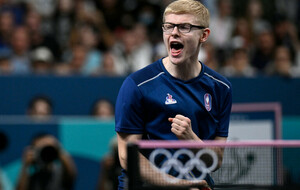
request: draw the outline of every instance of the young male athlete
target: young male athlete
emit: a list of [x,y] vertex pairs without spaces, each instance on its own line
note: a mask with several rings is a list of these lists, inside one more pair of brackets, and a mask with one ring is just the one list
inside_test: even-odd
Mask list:
[[[124,189],[124,179],[126,175],[126,163],[127,165],[126,144],[130,141],[134,141],[142,139],[155,140],[193,140],[203,143],[203,140],[217,140],[226,141],[228,134],[229,119],[231,110],[232,100],[231,83],[219,74],[198,61],[198,55],[202,43],[206,41],[210,33],[209,24],[209,11],[199,2],[195,0],[178,0],[168,5],[165,10],[163,17],[163,22],[162,26],[164,43],[168,52],[168,56],[163,58],[140,70],[132,74],[126,78],[119,92],[116,105],[116,130],[118,138],[118,142],[119,154],[121,165],[124,169],[123,174],[119,179],[119,189]],[[212,180],[209,176],[205,179],[209,186],[214,185]],[[222,150],[216,151],[221,159],[222,157]]]

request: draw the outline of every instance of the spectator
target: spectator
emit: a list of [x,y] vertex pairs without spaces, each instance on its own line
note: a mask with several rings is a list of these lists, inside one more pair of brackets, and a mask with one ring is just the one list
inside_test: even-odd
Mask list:
[[239,48],[247,49],[248,51],[252,50],[252,49],[254,45],[253,40],[254,42],[254,33],[252,27],[252,25],[245,19],[247,18],[240,17],[242,18],[237,18],[236,21],[235,27],[233,33],[232,42],[231,47],[232,45],[232,50],[230,51],[234,51],[234,49]]
[[62,50],[68,47],[68,43],[65,42],[69,41],[69,38],[72,29],[75,22],[74,0],[60,0],[59,2],[58,0],[58,5],[55,11],[53,21],[54,19],[54,24],[55,36],[56,40],[59,44],[61,50]]
[[[49,0],[43,3],[39,0],[22,1],[0,0],[0,49],[8,49],[13,52],[10,61],[12,65],[11,74],[31,74],[29,55],[31,50],[41,47],[46,47],[52,52],[54,62],[65,63],[72,62],[64,55],[79,55],[72,52],[78,44],[84,46],[85,60],[80,71],[76,71],[74,65],[64,64],[55,65],[55,73],[62,75],[68,75],[74,72],[81,75],[97,75],[103,68],[103,52],[112,52],[117,75],[127,75],[149,64],[159,57],[166,56],[166,52],[161,43],[161,28],[156,26],[161,24],[161,13],[166,4],[170,4],[171,0],[157,1],[144,1],[132,0],[128,1],[112,0]],[[211,14],[210,28],[212,29],[210,41],[216,58],[211,66],[215,68],[225,66],[227,57],[231,55],[236,48],[247,48],[253,66],[262,74],[266,74],[265,68],[272,60],[274,47],[283,45],[289,48],[291,53],[292,65],[300,65],[299,21],[297,12],[300,6],[300,2],[293,0],[286,2],[282,0],[271,1],[251,0],[246,1],[228,0],[201,0],[209,7]],[[269,43],[263,44],[261,40],[271,41],[266,31],[273,33],[274,46]],[[107,75],[115,75],[109,69],[114,69],[106,67]],[[30,35],[27,41],[24,34],[26,30]],[[199,56],[203,58],[205,51]],[[101,75],[105,74],[101,71]]]
[[9,42],[10,44],[11,35],[14,29],[15,25],[13,12],[12,12],[8,10],[0,10],[0,49],[8,49],[10,45]]
[[26,12],[27,4],[27,3],[21,1],[9,0],[0,0],[0,12],[4,11],[5,12],[7,11],[12,13],[13,14],[14,22],[15,25],[21,25],[23,23],[24,13]]
[[[150,49],[150,52],[145,52],[149,50],[149,48],[147,44],[149,43],[144,36],[141,36],[141,34],[140,30],[144,31],[144,28],[138,28],[140,27],[144,27],[140,25],[139,26],[134,24],[135,25],[125,29],[126,30],[122,33],[121,40],[117,43],[116,43],[112,50],[114,55],[116,59],[116,66],[118,74],[122,75],[126,75],[138,70],[150,64],[152,60],[152,49]],[[142,40],[142,43],[139,39],[138,41],[139,36]]]
[[30,74],[31,70],[30,65],[30,54],[29,56],[30,48],[30,43],[29,34],[27,28],[23,26],[19,26],[21,27],[16,27],[12,34],[11,41],[12,55],[11,60],[14,74]]
[[32,9],[29,9],[26,15],[25,22],[26,27],[27,27],[30,34],[30,50],[35,49],[39,47],[46,47],[50,50],[54,57],[51,59],[55,60],[59,60],[61,57],[61,51],[59,45],[56,40],[51,34],[52,33],[47,33],[43,32],[42,27],[43,19],[40,14],[36,11]]
[[133,58],[135,46],[135,35],[133,34],[133,30],[131,27],[130,29],[126,29],[121,35],[121,37],[119,41],[117,42],[116,43],[112,49],[113,54],[116,59],[116,67],[118,74],[122,75],[126,75],[132,72],[131,66],[133,65]]
[[117,190],[118,188],[118,177],[121,173],[121,168],[119,160],[117,142],[117,138],[115,137],[111,139],[110,146],[110,150],[107,155],[106,155],[101,159],[100,166],[100,173],[97,186],[97,190]]
[[167,50],[165,46],[163,41],[158,41],[160,42],[155,43],[153,47],[153,60],[156,60],[162,57],[166,57],[167,55]]
[[224,62],[229,50],[231,39],[234,27],[234,19],[232,16],[232,5],[231,0],[218,0],[217,3],[217,15],[214,17],[212,17],[210,22],[211,36],[209,41],[214,45],[217,52],[218,60],[218,62],[222,65]]
[[258,34],[257,39],[254,50],[251,60],[251,65],[255,68],[262,74],[264,74],[266,66],[269,65],[273,58],[274,54],[275,45],[275,41],[273,31],[268,28],[266,28]]
[[98,43],[99,45],[99,40],[96,29],[94,28],[90,25],[82,25],[78,30],[78,38],[79,42],[78,43],[82,45],[85,48],[86,52],[86,56],[85,63],[82,68],[82,73],[86,75],[91,75],[97,69],[101,66],[102,60],[102,53],[101,51],[97,49]]
[[48,48],[44,47],[40,47],[36,49],[31,53],[31,65],[33,73],[38,74],[48,74],[52,73],[53,65],[54,64],[53,60],[54,58],[51,52]]
[[292,77],[296,76],[297,74],[295,69],[293,69],[293,65],[291,55],[290,49],[284,46],[278,46],[275,51],[274,58],[273,62],[272,62],[267,69],[266,74],[273,76]]
[[85,42],[80,38],[80,32],[82,28],[90,30],[89,34],[97,35],[96,36],[92,38],[97,39],[95,40],[96,46],[95,47],[100,50],[103,51],[107,50],[111,48],[115,42],[115,36],[114,34],[109,28],[102,12],[95,8],[95,4],[99,1],[93,2],[93,0],[89,0],[85,1],[80,0],[74,2],[75,11],[74,12],[74,19],[73,26],[70,32],[72,37],[68,40],[72,43],[70,44],[78,43],[79,40],[81,44]]
[[264,12],[264,10],[262,6],[262,2],[259,0],[249,0],[246,9],[246,17],[255,35],[256,34],[257,34],[263,29],[267,26],[270,26],[270,23],[266,20],[263,18]]
[[296,54],[300,49],[299,46],[298,32],[296,26],[290,21],[289,21],[285,15],[279,15],[281,14],[277,15],[275,24],[274,25],[274,31],[276,44],[277,46],[281,46],[283,45],[289,48],[291,53],[291,58],[294,62]]
[[74,184],[76,176],[76,168],[72,158],[63,148],[59,141],[53,135],[49,134],[41,134],[34,137],[28,147],[25,147],[23,156],[22,165],[19,178],[17,182],[16,190],[38,190],[42,189],[53,190],[71,190]]
[[10,51],[6,49],[2,49],[4,50],[0,50],[0,75],[8,75],[12,73],[12,65],[10,59],[10,55],[11,57]]
[[101,17],[98,12],[95,4],[94,0],[76,0],[75,2],[74,0],[75,18],[76,22],[75,25],[89,24],[93,26],[93,27],[97,27],[97,24],[99,24],[99,19],[100,21]]
[[299,14],[300,2],[297,0],[291,0],[287,1],[281,0],[276,0],[274,1],[275,7],[277,12],[281,14],[285,14],[288,20],[294,22],[299,22]]
[[112,103],[109,100],[105,99],[99,99],[98,102],[97,100],[93,106],[92,113],[93,116],[98,118],[100,119],[104,119],[109,120],[114,118],[114,107]]
[[101,65],[97,72],[93,74],[96,74],[94,75],[109,76],[117,76],[118,74],[116,70],[115,59],[113,55],[110,51],[106,51],[103,56],[103,60]]
[[104,19],[106,22],[108,29],[113,33],[114,33],[119,29],[121,25],[122,15],[124,14],[124,10],[122,2],[118,0],[95,0],[97,9],[103,14]]
[[[140,64],[140,69],[141,68],[148,65],[152,63],[153,54],[153,50],[152,45],[149,38],[148,37],[148,33],[146,25],[145,25],[142,23],[137,23],[134,27],[134,32],[136,39],[136,55],[137,53],[139,57],[137,58],[139,62],[143,62],[141,63]],[[137,66],[134,71],[139,68]]]
[[220,72],[224,75],[228,77],[252,77],[256,76],[256,72],[254,68],[251,66],[247,50],[242,48],[238,48],[233,51],[233,56],[229,59],[228,60],[228,64],[222,68]]
[[59,1],[53,0],[42,1],[40,0],[28,0],[28,2],[27,3],[29,8],[38,13],[41,17],[43,21],[41,24],[41,30],[43,34],[48,35],[52,35],[54,31],[53,24],[53,18],[56,5],[57,7],[57,2]]
[[159,30],[161,23],[161,18],[160,18],[162,10],[162,7],[161,7],[153,2],[149,1],[141,1],[138,6],[137,5],[136,12],[137,12],[135,17],[137,22],[144,26],[146,31],[143,34],[148,37],[151,42],[153,42],[158,38],[160,38],[161,34],[161,30]]
[[85,67],[86,61],[87,51],[85,47],[81,45],[78,44],[73,46],[70,53],[71,53],[71,56],[69,61],[68,62],[69,70],[70,74],[80,75],[84,73],[83,71],[84,65]]
[[198,59],[202,62],[206,64],[205,65],[214,70],[217,71],[220,69],[219,64],[216,58],[216,52],[214,46],[209,42],[207,42],[203,44],[203,47],[199,53]]
[[56,77],[57,76],[70,76],[71,74],[71,69],[68,63],[62,62],[58,62],[60,63],[56,63],[53,69],[54,69],[53,71]]
[[39,96],[35,96],[32,100],[31,99],[28,106],[27,113],[28,115],[35,119],[47,119],[52,115],[53,107],[51,100],[46,96],[40,95]]

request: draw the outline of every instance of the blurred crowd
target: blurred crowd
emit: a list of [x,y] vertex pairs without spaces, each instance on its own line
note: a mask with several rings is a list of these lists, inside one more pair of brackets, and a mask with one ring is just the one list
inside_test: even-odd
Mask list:
[[[73,75],[98,76],[125,76],[141,68],[166,55],[167,53],[162,40],[162,12],[164,8],[171,0],[0,0],[0,75],[27,75],[31,74],[68,76]],[[211,34],[208,41],[203,46],[199,54],[199,60],[215,70],[228,77],[282,76],[287,77],[300,77],[299,23],[300,19],[300,0],[246,0],[242,1],[236,0],[201,0],[207,6],[211,14],[210,26]]]
[[[33,123],[33,125],[38,125],[42,131],[36,133],[31,136],[30,141],[23,149],[22,160],[15,183],[13,183],[2,170],[0,162],[0,190],[71,190],[76,189],[75,186],[78,179],[79,171],[72,155],[64,148],[62,143],[57,137],[50,133],[44,131],[45,129],[42,123],[50,121],[50,120],[53,115],[53,103],[51,97],[41,94],[33,97],[29,102],[26,110],[26,114]],[[118,156],[116,136],[113,136],[109,143],[109,150],[99,159],[99,173],[96,182],[90,181],[88,182],[96,184],[95,190],[116,190],[121,169]],[[90,116],[97,120],[104,121],[113,121],[114,117],[114,104],[107,99],[103,98],[99,98],[93,102],[90,111]],[[7,135],[0,130],[0,155],[5,149],[9,147],[9,139]]]

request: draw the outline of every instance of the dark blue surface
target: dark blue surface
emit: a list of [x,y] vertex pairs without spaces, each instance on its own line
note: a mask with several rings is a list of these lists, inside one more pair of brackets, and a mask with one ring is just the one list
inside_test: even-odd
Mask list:
[[37,95],[46,95],[51,98],[54,106],[53,110],[55,115],[78,115],[89,114],[95,101],[100,98],[105,98],[113,102],[115,101],[119,88],[123,82],[123,78],[81,77],[67,77],[35,76],[19,76],[17,77],[0,77],[0,114],[7,115],[25,114],[30,99]]
[[56,124],[49,124],[45,123],[47,124],[0,124],[0,132],[6,135],[8,143],[7,144],[6,148],[1,152],[0,153],[0,158],[1,165],[4,165],[14,160],[21,158],[24,151],[24,148],[29,145],[32,138],[37,135],[43,133],[47,133],[52,134],[57,137],[58,135],[58,125]]
[[[93,103],[99,98],[106,98],[115,103],[116,98],[120,87],[124,79],[123,77],[117,77],[113,78],[109,77],[64,77],[42,76],[18,76],[14,77],[6,76],[2,76],[0,79],[0,114],[9,115],[26,113],[26,109],[28,105],[29,100],[36,95],[43,94],[48,95],[53,101],[55,115],[80,115],[89,114]],[[292,79],[274,77],[274,78],[261,77],[257,78],[229,78],[233,88],[233,103],[252,102],[280,102],[282,105],[283,115],[300,115],[300,103],[299,99],[300,91],[300,78]]]
[[229,79],[232,84],[233,88],[233,103],[254,102],[280,102],[282,107],[282,111],[283,115],[300,115],[300,102],[299,98],[300,92],[300,78],[294,78],[296,79],[274,77],[270,78],[264,77],[260,77],[256,78],[231,78]]

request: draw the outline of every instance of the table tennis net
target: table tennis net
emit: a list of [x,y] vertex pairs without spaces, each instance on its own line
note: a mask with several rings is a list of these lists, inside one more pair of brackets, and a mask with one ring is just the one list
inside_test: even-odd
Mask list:
[[[215,189],[300,189],[300,168],[299,164],[300,158],[300,141],[289,141],[275,140],[272,141],[222,142],[207,141],[204,143],[199,143],[188,141],[143,141],[133,144],[128,144],[128,189],[189,189],[194,186],[200,189],[208,185],[202,183],[204,179],[209,185]],[[220,158],[219,153],[223,149],[223,159]]]

